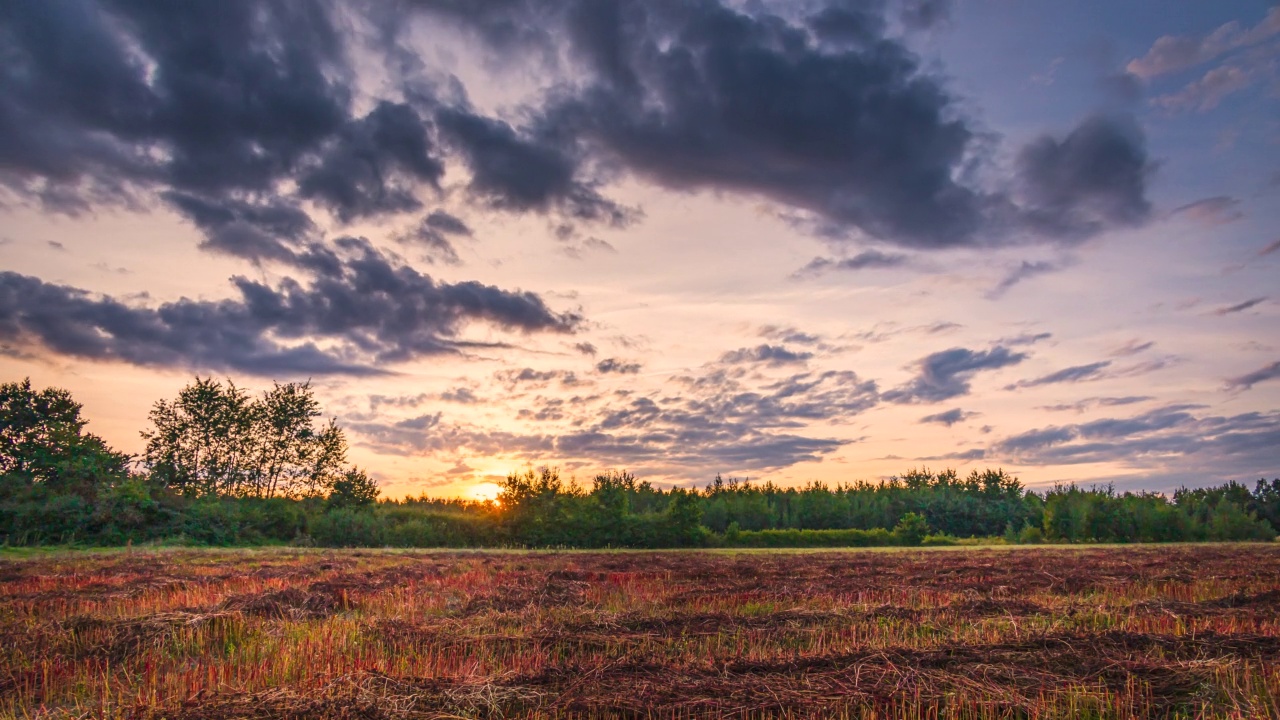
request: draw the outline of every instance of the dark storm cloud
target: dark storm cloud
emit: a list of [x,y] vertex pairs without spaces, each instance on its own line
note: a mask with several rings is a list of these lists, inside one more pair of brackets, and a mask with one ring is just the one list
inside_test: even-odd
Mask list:
[[1280,378],[1280,360],[1272,364],[1236,378],[1231,379],[1227,381],[1228,388],[1234,390],[1247,390],[1252,388],[1252,386],[1260,382]]
[[929,29],[950,19],[952,0],[904,0],[900,13],[901,18],[905,26],[914,29]]
[[[105,202],[140,202],[158,191],[220,207],[286,207],[309,199],[345,221],[418,210],[420,191],[436,189],[450,158],[469,166],[471,196],[490,206],[624,226],[639,215],[601,194],[602,183],[625,171],[678,190],[709,189],[762,197],[808,216],[832,238],[871,236],[899,246],[932,248],[999,242],[1025,230],[1071,239],[1142,220],[1147,214],[1144,183],[1150,169],[1136,124],[1120,118],[1092,118],[1060,140],[1046,136],[1022,152],[1015,196],[986,190],[970,179],[991,154],[951,94],[900,40],[889,35],[885,3],[833,3],[807,10],[783,7],[776,16],[755,5],[732,7],[715,0],[496,0],[485,2],[422,0],[404,4],[249,2],[144,3],[128,0],[9,3],[0,9],[0,38],[7,50],[0,76],[0,183],[14,193],[69,212]],[[510,115],[520,122],[483,115],[467,104],[461,83],[426,80],[439,74],[397,38],[410,7],[473,33],[508,63],[573,77]],[[229,221],[195,223],[208,234],[207,247],[259,259],[304,253],[289,236],[275,239],[243,212]],[[363,16],[386,36],[377,46],[393,80],[395,100],[375,97],[368,115],[357,115],[354,46]],[[900,6],[907,26],[922,27],[945,17],[945,2],[913,0]],[[846,260],[849,268],[893,265],[894,255]],[[192,218],[190,201],[177,208]]]
[[1032,465],[1068,464],[1110,462],[1133,467],[1160,467],[1203,473],[1206,480],[1235,479],[1274,473],[1276,460],[1275,448],[1280,446],[1280,412],[1252,412],[1228,417],[1197,415],[1193,412],[1199,406],[1172,406],[1150,411],[1131,418],[1105,419],[1080,424],[1037,429],[1007,438],[992,445],[987,454],[988,458],[1009,460]]
[[634,374],[639,372],[642,367],[639,363],[628,362],[615,358],[608,358],[596,363],[596,371],[602,374],[607,374],[611,373],[620,374]]
[[204,233],[205,239],[201,246],[209,250],[254,260],[274,260],[296,264],[298,260],[298,249],[316,234],[317,229],[307,214],[295,205],[286,201],[275,199],[251,202],[230,197],[203,197],[178,191],[165,191],[160,196]]
[[1084,365],[1070,367],[1033,379],[1020,381],[1005,387],[1006,390],[1014,390],[1024,388],[1063,383],[1073,383],[1104,378],[1103,370],[1111,366],[1111,361],[1101,361]]
[[[977,167],[992,160],[988,149],[941,80],[925,70],[902,40],[889,36],[885,3],[828,3],[812,9],[782,8],[774,15],[761,4],[731,5],[717,1],[536,0],[483,3],[420,0],[412,5],[470,30],[506,59],[548,54],[548,37],[564,36],[568,41],[566,58],[586,76],[582,84],[560,86],[530,113],[538,136],[567,150],[563,158],[598,158],[672,189],[711,189],[760,196],[811,215],[814,228],[832,238],[863,234],[903,246],[930,248],[993,242],[1026,231],[1075,240],[1116,225],[1136,225],[1149,213],[1144,184],[1151,170],[1140,128],[1126,117],[1092,117],[1061,139],[1045,136],[1023,151],[1015,197],[987,190],[971,180]],[[905,25],[921,28],[946,18],[947,2],[911,0],[900,7]],[[574,172],[569,161],[535,174],[562,188]]]
[[304,171],[299,180],[299,195],[328,206],[343,222],[369,216],[417,210],[422,206],[415,193],[419,183],[437,187],[444,172],[444,165],[433,156],[433,147],[423,120],[414,109],[404,104],[394,104],[383,101],[364,118],[348,123],[320,153],[318,163]]
[[791,350],[783,346],[766,344],[750,348],[743,348],[726,353],[720,358],[720,362],[728,364],[753,364],[758,363],[776,366],[791,364],[802,364],[814,356],[813,352]]
[[607,222],[616,226],[624,226],[633,219],[632,212],[605,198],[592,186],[578,177],[579,162],[563,148],[554,143],[521,135],[505,121],[481,116],[461,108],[444,108],[437,115],[436,119],[444,138],[464,156],[472,174],[470,189],[495,207],[515,211],[546,211],[555,207],[568,216],[582,220]]
[[920,423],[931,423],[942,424],[950,427],[967,419],[976,415],[978,413],[966,412],[959,408],[955,408],[944,412],[928,415],[919,420]]
[[473,234],[471,228],[461,219],[442,210],[435,210],[423,220],[423,225],[445,234],[454,235],[469,236]]
[[905,385],[884,393],[883,397],[886,401],[898,403],[926,403],[937,402],[968,394],[970,390],[969,380],[978,372],[998,369],[1020,363],[1028,357],[1025,353],[1013,352],[1001,345],[986,351],[975,351],[963,348],[954,348],[929,355],[917,363],[918,375]]
[[1220,308],[1214,311],[1214,314],[1221,316],[1242,312],[1252,308],[1266,301],[1268,298],[1265,296],[1250,299],[1237,304]]
[[[474,282],[440,283],[408,267],[395,265],[362,241],[348,240],[340,244],[344,256],[335,272],[317,274],[307,285],[289,277],[274,286],[240,277],[232,278],[240,297],[221,301],[178,300],[154,308],[129,305],[109,297],[96,298],[83,291],[12,273],[0,273],[0,340],[40,346],[59,354],[95,360],[117,360],[139,365],[239,370],[256,374],[377,374],[381,365],[434,354],[455,353],[469,345],[458,336],[470,323],[482,323],[513,332],[571,332],[579,322],[577,315],[553,313],[536,294],[512,292]],[[315,342],[327,341],[323,350]]]
[[1046,135],[1030,143],[1020,151],[1017,162],[1025,203],[1021,218],[1031,229],[1049,236],[1070,239],[1086,237],[1111,226],[1136,226],[1149,218],[1151,207],[1145,195],[1146,183],[1154,168],[1147,154],[1142,130],[1131,117],[1094,116],[1086,120],[1061,140]]

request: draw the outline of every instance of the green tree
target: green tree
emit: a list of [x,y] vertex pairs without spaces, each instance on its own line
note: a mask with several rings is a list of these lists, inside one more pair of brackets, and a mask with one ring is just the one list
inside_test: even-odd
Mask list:
[[342,473],[334,482],[327,500],[327,507],[332,509],[341,508],[354,508],[371,506],[376,502],[380,492],[376,483],[364,471],[353,467]]
[[0,384],[0,475],[10,477],[9,486],[29,487],[37,485],[56,493],[73,493],[88,497],[92,495],[97,487],[124,479],[128,474],[129,455],[111,450],[101,438],[84,430],[87,421],[80,417],[81,404],[74,401],[67,390],[50,388],[36,392],[28,379],[19,383]]
[[925,518],[915,512],[909,512],[902,517],[893,529],[893,534],[902,544],[911,546],[920,545],[924,538],[929,533],[929,526]]
[[142,434],[147,443],[144,459],[156,481],[188,497],[316,497],[328,494],[343,477],[346,448],[345,436],[334,420],[318,426],[321,411],[309,383],[278,384],[255,400],[232,383],[199,378],[181,390],[175,401],[157,401],[150,415],[153,428]]

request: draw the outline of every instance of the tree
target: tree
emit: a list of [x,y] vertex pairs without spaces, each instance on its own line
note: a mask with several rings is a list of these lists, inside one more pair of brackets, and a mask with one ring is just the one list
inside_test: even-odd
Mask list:
[[174,401],[158,401],[149,416],[155,429],[142,433],[148,444],[143,458],[157,481],[189,497],[233,496],[240,497],[310,497],[326,495],[343,476],[346,450],[345,436],[334,420],[317,427],[321,412],[309,383],[278,384],[255,400],[232,383],[198,378],[182,390]]
[[80,417],[81,404],[74,401],[67,390],[48,388],[38,392],[33,390],[29,378],[19,383],[0,384],[0,475],[8,476],[22,485],[40,485],[55,493],[72,493],[88,496],[100,485],[124,479],[128,474],[129,455],[111,450],[100,437],[84,431],[87,421]]
[[327,506],[331,509],[367,507],[375,503],[380,492],[376,484],[364,471],[354,467],[345,471],[334,482],[328,497]]
[[893,529],[894,536],[903,544],[912,546],[920,545],[924,538],[929,533],[929,526],[925,518],[913,512],[909,512],[902,517]]

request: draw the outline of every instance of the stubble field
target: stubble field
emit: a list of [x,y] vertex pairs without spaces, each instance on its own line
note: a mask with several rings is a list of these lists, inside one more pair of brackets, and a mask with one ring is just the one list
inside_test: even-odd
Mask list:
[[267,718],[753,717],[995,718],[1280,717],[1280,547],[1266,545],[910,551],[589,553],[173,550],[53,555],[0,560],[0,717]]

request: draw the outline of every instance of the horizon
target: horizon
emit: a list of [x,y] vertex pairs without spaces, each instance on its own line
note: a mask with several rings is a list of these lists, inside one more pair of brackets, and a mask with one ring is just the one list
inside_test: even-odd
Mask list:
[[522,467],[558,467],[566,478],[624,468],[660,487],[704,488],[716,474],[785,486],[882,480],[912,468],[1002,468],[1036,491],[1062,482],[1161,492],[1280,476],[1280,201],[1280,7],[1264,2],[1078,3],[918,0],[743,1],[535,0],[187,4],[146,8],[109,0],[17,4],[0,11],[0,35],[11,50],[0,84],[0,376],[70,390],[95,433],[122,452],[140,453],[148,411],[199,375],[228,379],[256,394],[278,382],[311,380],[324,413],[347,431],[351,461],[370,472],[385,495],[476,499]]

